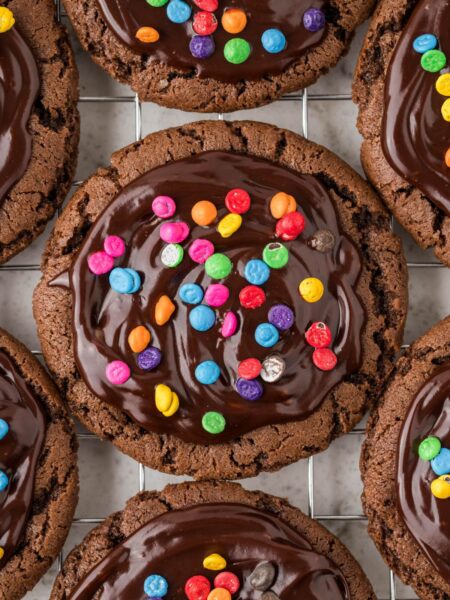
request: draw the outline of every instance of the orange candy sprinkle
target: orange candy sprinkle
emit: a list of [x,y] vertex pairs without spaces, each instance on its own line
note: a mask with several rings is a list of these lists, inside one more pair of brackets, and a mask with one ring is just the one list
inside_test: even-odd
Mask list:
[[450,147],[446,152],[445,156],[445,160],[446,166],[450,168]]
[[151,27],[140,27],[136,33],[135,37],[140,41],[144,43],[153,43],[158,41],[160,37],[159,32],[155,28]]
[[211,202],[207,200],[203,200],[198,202],[194,205],[192,209],[191,214],[193,220],[197,225],[204,226],[208,226],[216,219],[217,215],[217,209],[215,205]]
[[207,600],[231,600],[231,594],[227,589],[218,587],[219,588],[214,588],[209,594],[207,598]]
[[232,34],[236,34],[242,32],[245,28],[247,24],[247,18],[246,14],[243,10],[235,8],[231,8],[224,11],[221,22],[223,27],[225,31]]
[[139,353],[145,350],[150,342],[151,338],[151,334],[145,326],[138,326],[133,329],[130,333],[128,337],[128,342],[131,349],[134,353]]
[[162,295],[159,299],[155,307],[155,319],[157,324],[161,326],[168,322],[173,314],[176,308],[172,300],[166,295]]
[[292,196],[283,192],[279,192],[273,196],[270,203],[270,209],[272,216],[276,219],[280,219],[289,213],[293,212],[297,210],[297,204],[295,198]]

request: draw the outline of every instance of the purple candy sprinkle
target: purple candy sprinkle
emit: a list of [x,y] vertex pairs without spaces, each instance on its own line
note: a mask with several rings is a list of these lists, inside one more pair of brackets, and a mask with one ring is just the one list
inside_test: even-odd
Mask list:
[[149,371],[153,370],[158,367],[162,359],[162,355],[160,350],[155,347],[151,346],[142,352],[138,354],[137,359],[138,365],[142,370]]
[[215,49],[215,45],[214,40],[212,36],[202,36],[199,35],[192,37],[189,46],[191,53],[195,58],[200,59],[205,59],[210,57],[214,53]]
[[255,401],[261,398],[263,394],[263,386],[259,381],[255,379],[251,380],[247,380],[239,378],[236,383],[236,389],[240,396],[246,400]]
[[275,326],[278,330],[283,331],[290,329],[293,325],[295,319],[293,310],[289,307],[283,304],[273,305],[269,311],[268,315],[268,319],[271,324]]
[[309,8],[311,9],[306,10],[303,16],[303,22],[304,26],[308,31],[312,32],[316,32],[324,28],[326,21],[325,16],[322,10],[314,8]]

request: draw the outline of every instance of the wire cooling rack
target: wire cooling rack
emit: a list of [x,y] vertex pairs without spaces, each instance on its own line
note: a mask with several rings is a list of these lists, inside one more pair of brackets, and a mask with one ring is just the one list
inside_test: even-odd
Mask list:
[[[307,482],[308,498],[307,503],[309,517],[322,522],[367,522],[366,517],[362,514],[318,514],[315,509],[315,457],[310,457],[307,461]],[[304,90],[303,92],[286,96],[280,99],[284,102],[290,103],[299,102],[302,107],[299,116],[303,135],[307,138],[309,134],[309,125],[308,112],[310,103],[335,101],[344,102],[352,102],[351,94],[314,94]],[[141,103],[136,95],[129,95],[81,96],[79,100],[80,104],[107,103],[123,103],[129,105],[133,115],[136,141],[142,140],[142,118]],[[13,272],[22,271],[27,272],[40,270],[40,265],[36,263],[18,264],[0,266],[0,272]],[[442,268],[443,264],[434,262],[416,262],[407,262],[409,270]],[[146,476],[144,464],[137,463],[137,491],[141,492],[146,489]],[[95,525],[101,523],[106,516],[101,517],[83,517],[73,519],[73,525]],[[397,600],[396,589],[396,579],[393,572],[389,570],[388,575],[389,581],[389,597],[379,600]],[[54,0],[57,17],[59,21],[66,18],[61,6],[61,0]],[[89,439],[96,438],[94,434],[88,432],[76,433],[80,444]],[[347,435],[362,437],[364,433],[364,428],[358,427]],[[62,569],[63,555],[61,551],[58,560],[58,570]],[[72,188],[77,188],[82,182],[75,180],[72,184]],[[41,350],[32,350],[33,354],[42,357]],[[218,114],[217,118],[221,120],[225,118],[223,114]],[[404,344],[403,349],[409,346]],[[391,227],[394,228],[394,220]]]

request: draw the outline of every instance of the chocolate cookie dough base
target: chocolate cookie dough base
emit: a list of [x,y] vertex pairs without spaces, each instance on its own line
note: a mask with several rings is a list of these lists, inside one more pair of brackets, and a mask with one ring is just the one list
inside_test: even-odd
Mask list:
[[168,511],[202,503],[229,502],[245,504],[275,515],[287,523],[301,534],[311,545],[313,550],[328,557],[339,567],[347,581],[351,594],[352,600],[375,600],[375,596],[368,581],[358,564],[341,542],[322,526],[288,504],[285,500],[259,492],[247,492],[239,484],[207,482],[203,483],[188,483],[167,486],[162,492],[144,492],[135,496],[128,501],[124,510],[113,514],[97,527],[69,554],[55,583],[50,600],[62,600],[67,598],[77,582],[81,580],[89,571],[125,538],[129,536],[151,519]]
[[236,84],[229,84],[210,79],[199,79],[194,72],[178,71],[156,61],[151,61],[150,57],[138,55],[121,43],[107,26],[96,2],[89,0],[65,0],[65,6],[82,45],[96,62],[113,77],[131,86],[138,94],[141,100],[155,102],[162,105],[188,111],[211,112],[225,112],[255,107],[272,102],[287,93],[307,87],[336,64],[339,58],[347,50],[355,28],[368,17],[374,4],[374,0],[335,0],[332,7],[328,9],[329,18],[328,33],[322,43],[294,62],[280,75],[273,76],[269,75],[258,81],[241,81]]
[[395,481],[397,442],[401,427],[411,402],[421,387],[433,374],[440,365],[450,360],[450,317],[435,326],[426,334],[412,345],[408,353],[399,360],[386,385],[386,390],[379,406],[370,419],[367,429],[367,438],[364,444],[361,459],[361,468],[364,484],[363,505],[369,520],[369,532],[386,562],[397,574],[405,584],[412,586],[421,599],[428,600],[447,600],[450,596],[450,586],[435,570],[406,528],[396,508]]
[[402,32],[403,25],[407,20],[417,2],[409,0],[383,0],[376,10],[360,56],[355,75],[353,94],[354,101],[359,105],[358,127],[364,139],[361,151],[361,158],[366,174],[403,227],[410,233],[422,248],[433,248],[438,259],[450,267],[450,219],[439,209],[418,189],[411,185],[391,168],[384,155],[381,144],[381,136],[384,105],[384,82],[391,57]]
[[[374,194],[355,172],[327,150],[287,131],[260,123],[207,121],[159,132],[113,154],[111,168],[98,170],[73,197],[56,225],[43,257],[43,277],[34,293],[34,312],[45,357],[71,410],[90,430],[148,466],[173,474],[188,474],[200,479],[250,477],[262,470],[272,470],[325,449],[333,439],[353,428],[376,396],[380,380],[390,371],[392,359],[401,342],[406,311],[406,268],[400,244],[389,228],[389,217]],[[73,359],[71,313],[71,293],[67,290],[47,284],[67,269],[90,226],[123,186],[153,167],[207,150],[233,151],[262,157],[301,172],[317,175],[332,192],[343,229],[361,250],[365,264],[357,289],[367,311],[367,324],[363,336],[363,361],[361,369],[334,388],[318,410],[304,421],[263,427],[226,444],[204,446],[188,444],[174,437],[149,433],[132,422],[126,414],[102,402],[91,393],[79,376]]]
[[55,22],[55,7],[52,0],[12,0],[6,4],[15,14],[16,23],[31,49],[38,67],[41,80],[40,90],[30,117],[28,127],[32,135],[32,154],[28,168],[24,175],[9,192],[0,208],[0,265],[29,245],[43,230],[69,191],[75,170],[79,135],[79,117],[77,108],[78,92],[78,75],[65,28]]
[[23,377],[39,399],[45,409],[48,419],[46,434],[36,473],[35,485],[30,517],[26,526],[24,538],[14,554],[0,570],[0,597],[9,600],[17,600],[33,587],[48,569],[56,558],[63,545],[70,528],[78,497],[78,475],[76,462],[77,446],[71,423],[55,387],[42,367],[26,348],[0,328],[0,349],[4,350],[16,363]]

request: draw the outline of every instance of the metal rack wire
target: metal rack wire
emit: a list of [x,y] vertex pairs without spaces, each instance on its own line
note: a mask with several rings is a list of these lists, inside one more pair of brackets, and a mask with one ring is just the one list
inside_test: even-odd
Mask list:
[[[366,522],[366,517],[362,514],[317,514],[315,508],[315,457],[309,457],[307,470],[308,512],[310,517],[323,522]],[[304,90],[303,92],[286,96],[280,99],[284,102],[301,102],[301,117],[302,133],[306,138],[309,134],[309,124],[308,111],[310,102],[327,102],[334,101],[351,102],[351,94],[314,94]],[[99,103],[124,103],[129,104],[133,112],[135,133],[135,141],[142,139],[142,123],[141,104],[137,95],[129,95],[120,96],[82,96],[79,100],[80,104]],[[0,272],[27,272],[40,270],[40,264],[17,264],[0,266]],[[137,463],[137,489],[140,493],[146,489],[146,476],[144,464]],[[407,262],[408,269],[437,268],[442,268],[443,264],[434,262]],[[389,598],[379,600],[397,600],[396,591],[396,582],[394,572],[388,571],[389,583]],[[83,517],[72,520],[74,525],[82,524],[95,525],[102,522],[105,516],[101,517]],[[58,21],[66,17],[61,8],[61,0],[54,0]],[[87,440],[97,438],[94,434],[86,432],[77,434],[78,440],[82,443]],[[364,433],[364,428],[358,427],[348,434],[361,437]],[[58,559],[58,570],[62,568],[63,556],[61,552]],[[74,181],[71,185],[75,188],[80,185],[82,181]],[[33,354],[41,357],[42,353],[38,350],[34,350]],[[224,119],[223,114],[218,114],[217,119]],[[407,348],[406,344],[403,348]]]

